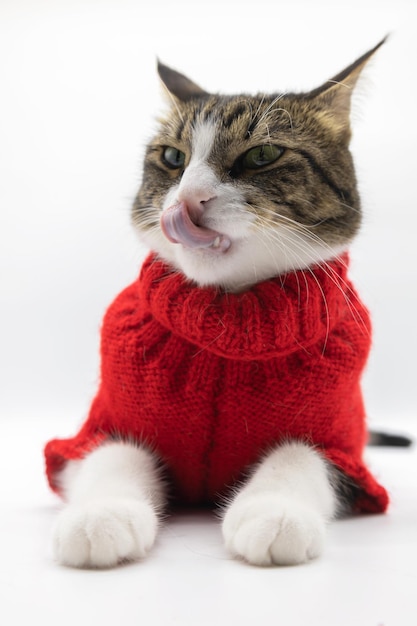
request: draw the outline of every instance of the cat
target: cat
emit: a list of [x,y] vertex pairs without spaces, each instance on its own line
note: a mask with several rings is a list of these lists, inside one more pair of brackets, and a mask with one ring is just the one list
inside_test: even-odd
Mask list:
[[349,511],[384,512],[389,498],[361,461],[367,435],[359,380],[369,349],[370,319],[348,278],[348,247],[360,228],[361,210],[352,156],[349,149],[351,97],[360,74],[385,39],[332,79],[308,93],[212,95],[183,75],[158,61],[158,72],[168,98],[168,108],[145,152],[142,182],[132,208],[132,224],[151,251],[136,282],[121,293],[106,313],[102,330],[100,387],[85,423],[74,439],[49,441],[45,449],[49,485],[66,500],[54,532],[54,554],[59,563],[70,566],[99,568],[145,557],[151,550],[169,500],[187,504],[220,503],[223,540],[230,554],[252,565],[296,565],[317,557],[323,552],[327,523],[338,515]]

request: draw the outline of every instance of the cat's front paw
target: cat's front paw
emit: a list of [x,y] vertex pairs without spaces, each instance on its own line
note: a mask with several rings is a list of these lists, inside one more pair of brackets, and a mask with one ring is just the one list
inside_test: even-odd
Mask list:
[[130,499],[114,499],[93,502],[81,505],[68,505],[58,517],[53,540],[54,555],[58,562],[64,565],[82,568],[104,568],[114,566],[121,562],[143,558],[149,551],[155,541],[158,525],[157,515],[149,502]]
[[269,493],[264,494],[240,496],[231,504],[224,517],[222,530],[227,549],[235,556],[242,558],[251,564],[260,566],[279,565],[292,565],[304,563],[320,555],[323,548],[325,529],[325,521],[318,513],[302,504],[288,497],[281,497],[277,494]]

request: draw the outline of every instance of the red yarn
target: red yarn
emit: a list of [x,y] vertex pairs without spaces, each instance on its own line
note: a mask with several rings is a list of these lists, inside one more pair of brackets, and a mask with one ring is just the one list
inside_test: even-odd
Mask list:
[[305,441],[313,445],[354,480],[359,487],[356,509],[369,512],[384,511],[388,503],[387,493],[370,474],[362,460],[366,431],[360,379],[370,346],[370,324],[367,312],[347,278],[347,256],[310,270],[293,272],[258,284],[241,294],[224,293],[213,288],[199,288],[152,255],[144,263],[139,279],[121,293],[107,311],[102,328],[101,355],[101,383],[85,424],[73,439],[49,441],[45,449],[48,479],[52,488],[58,492],[56,476],[67,460],[80,458],[104,440],[115,436],[147,444],[158,453],[168,468],[177,497],[186,504],[212,501],[236,483],[262,455],[283,440],[294,439]]

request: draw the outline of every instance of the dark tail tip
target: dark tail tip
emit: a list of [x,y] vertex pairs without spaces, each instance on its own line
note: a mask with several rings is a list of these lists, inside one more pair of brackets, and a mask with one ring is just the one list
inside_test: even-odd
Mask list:
[[405,447],[409,447],[413,444],[413,440],[409,437],[405,435],[394,433],[390,433],[379,431],[371,430],[368,434],[368,445],[375,446]]

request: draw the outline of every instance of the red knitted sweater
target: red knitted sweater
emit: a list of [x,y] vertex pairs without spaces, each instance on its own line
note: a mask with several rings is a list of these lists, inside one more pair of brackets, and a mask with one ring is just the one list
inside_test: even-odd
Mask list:
[[183,503],[199,503],[212,501],[238,481],[256,461],[276,444],[290,438],[305,441],[314,446],[358,484],[357,511],[377,512],[385,510],[388,502],[386,491],[376,482],[362,461],[366,432],[360,378],[370,345],[369,316],[347,278],[347,257],[307,271],[298,271],[260,283],[241,294],[224,293],[212,288],[198,288],[151,255],[144,263],[138,280],[121,293],[107,311],[102,328],[101,355],[101,383],[86,421],[75,438],[49,441],[45,449],[48,480],[52,488],[58,492],[56,476],[67,460],[80,458],[104,440],[115,436],[144,443],[157,452],[168,468],[176,495]]

